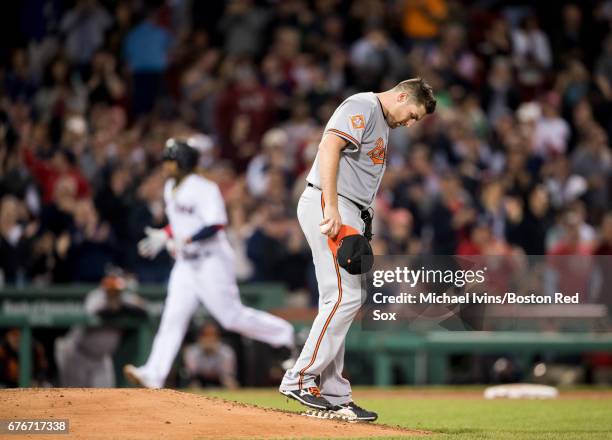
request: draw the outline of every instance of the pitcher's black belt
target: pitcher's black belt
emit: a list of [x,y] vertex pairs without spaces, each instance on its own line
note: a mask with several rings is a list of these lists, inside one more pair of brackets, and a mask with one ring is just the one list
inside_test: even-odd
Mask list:
[[[365,225],[364,236],[370,241],[372,237],[372,221],[373,217],[372,213],[369,208],[364,207],[364,206],[341,194],[337,194],[340,196],[354,204],[360,211],[361,215],[361,219],[363,220]],[[307,182],[307,186],[322,191],[319,187],[316,186],[309,182]]]
[[[340,196],[344,198],[352,203],[361,211],[367,211],[367,208],[360,204],[347,197],[342,195],[343,194],[337,194]],[[321,188],[318,187],[309,182],[307,182],[307,186],[310,187],[314,188],[320,191],[322,191]]]

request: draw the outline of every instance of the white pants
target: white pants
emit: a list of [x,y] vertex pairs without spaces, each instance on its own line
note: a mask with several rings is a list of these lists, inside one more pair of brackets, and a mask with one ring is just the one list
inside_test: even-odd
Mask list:
[[241,301],[233,267],[233,258],[220,254],[201,258],[197,260],[177,260],[171,272],[166,300],[159,328],[155,337],[151,353],[145,365],[140,368],[142,374],[156,386],[163,387],[164,383],[183,340],[191,318],[201,301],[213,318],[225,329],[268,344],[274,347],[294,346],[294,330],[291,324],[276,316],[244,306]]

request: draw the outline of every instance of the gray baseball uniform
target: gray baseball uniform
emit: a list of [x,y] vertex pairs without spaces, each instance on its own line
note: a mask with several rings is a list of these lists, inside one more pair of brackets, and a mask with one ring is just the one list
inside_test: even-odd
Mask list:
[[[327,243],[327,236],[321,233],[319,225],[323,218],[324,198],[320,190],[319,159],[318,154],[306,180],[313,186],[307,187],[299,200],[297,212],[300,224],[312,251],[319,291],[319,309],[304,347],[294,367],[287,371],[280,386],[280,390],[293,390],[316,386],[315,381],[319,375],[321,394],[331,403],[337,405],[352,401],[350,383],[343,377],[345,338],[350,326],[362,303],[360,275],[352,275],[339,266]],[[385,169],[387,143],[389,130],[379,101],[374,93],[360,93],[350,97],[339,106],[326,126],[324,134],[333,133],[349,142],[341,154],[339,165],[337,186],[338,194],[338,207],[343,223],[363,232],[365,225],[361,218],[361,211],[355,203],[368,208],[373,202]]]

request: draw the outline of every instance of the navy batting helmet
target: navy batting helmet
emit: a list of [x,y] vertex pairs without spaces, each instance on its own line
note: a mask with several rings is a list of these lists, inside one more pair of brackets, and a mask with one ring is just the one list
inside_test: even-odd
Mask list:
[[187,142],[171,138],[166,142],[166,146],[162,156],[163,160],[176,161],[179,169],[185,172],[189,172],[195,169],[198,163],[200,154],[198,150],[189,145]]

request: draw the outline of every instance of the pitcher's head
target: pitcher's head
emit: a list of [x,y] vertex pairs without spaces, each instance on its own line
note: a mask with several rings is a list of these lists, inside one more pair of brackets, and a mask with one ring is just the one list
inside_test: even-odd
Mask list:
[[434,112],[436,107],[436,100],[433,94],[432,87],[421,78],[415,78],[400,82],[394,87],[385,93],[389,97],[384,101],[385,117],[390,128],[397,128],[401,126],[409,127],[418,121],[422,120],[426,115]]

